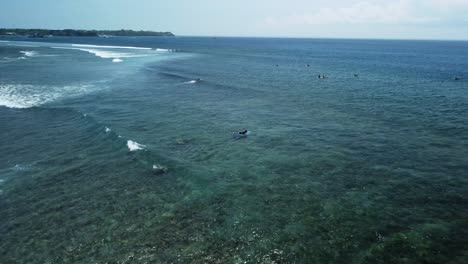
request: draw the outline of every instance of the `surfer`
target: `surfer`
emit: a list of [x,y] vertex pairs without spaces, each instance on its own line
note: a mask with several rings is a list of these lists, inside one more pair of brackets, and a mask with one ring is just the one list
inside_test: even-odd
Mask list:
[[246,135],[248,131],[248,130],[245,129],[239,132],[238,133],[242,135]]

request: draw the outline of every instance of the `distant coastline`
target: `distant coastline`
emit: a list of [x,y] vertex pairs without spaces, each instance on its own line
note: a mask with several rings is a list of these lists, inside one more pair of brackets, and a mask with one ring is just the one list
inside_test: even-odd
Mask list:
[[176,36],[170,32],[161,32],[147,31],[139,30],[141,31],[127,30],[84,30],[66,29],[60,30],[38,29],[20,29],[16,28],[14,29],[0,28],[0,35],[13,36],[26,36],[36,38],[45,38],[55,36],[79,36],[100,37],[123,36]]

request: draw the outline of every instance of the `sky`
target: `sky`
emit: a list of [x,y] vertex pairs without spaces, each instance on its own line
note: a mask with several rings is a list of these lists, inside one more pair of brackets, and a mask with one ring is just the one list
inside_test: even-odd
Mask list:
[[139,30],[170,31],[177,35],[206,36],[306,37],[315,38],[373,38],[396,39],[441,39],[468,40],[468,0],[287,0],[166,0],[0,0],[0,27],[12,28],[83,29],[130,29]]

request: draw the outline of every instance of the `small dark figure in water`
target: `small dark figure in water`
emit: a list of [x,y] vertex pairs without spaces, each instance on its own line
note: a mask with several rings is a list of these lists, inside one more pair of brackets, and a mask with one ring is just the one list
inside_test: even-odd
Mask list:
[[358,74],[354,74],[354,77],[359,77],[359,75]]
[[307,64],[307,67],[310,67],[310,64]]
[[456,77],[452,79],[455,80],[457,81],[462,79],[460,77]]
[[244,130],[239,132],[239,134],[244,135],[249,131],[245,129]]
[[276,64],[276,68],[277,67],[280,65]]

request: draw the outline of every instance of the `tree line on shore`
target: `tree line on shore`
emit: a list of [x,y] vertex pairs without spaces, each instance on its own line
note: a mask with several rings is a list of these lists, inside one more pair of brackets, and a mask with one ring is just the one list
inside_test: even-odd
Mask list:
[[58,36],[100,36],[104,35],[109,36],[175,36],[170,32],[161,32],[145,31],[141,30],[139,31],[120,29],[122,30],[84,30],[66,29],[60,30],[38,29],[14,29],[0,28],[0,35],[12,35],[31,36],[35,37]]

